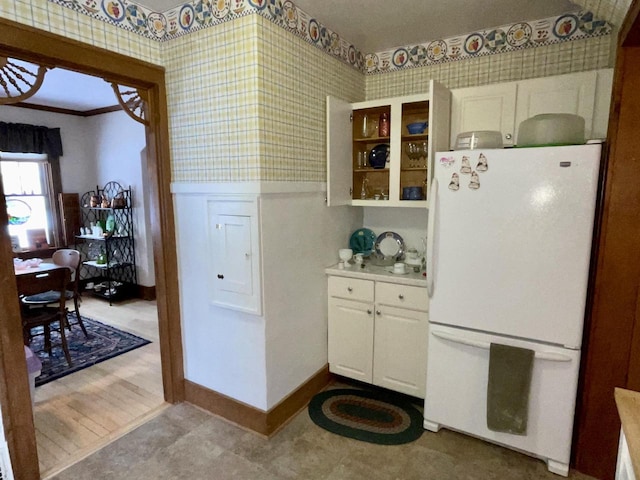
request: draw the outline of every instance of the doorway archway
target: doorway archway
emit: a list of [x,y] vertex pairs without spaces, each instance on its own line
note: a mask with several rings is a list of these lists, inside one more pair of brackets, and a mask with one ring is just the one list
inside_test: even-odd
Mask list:
[[[155,266],[160,345],[164,395],[166,402],[175,403],[184,400],[184,380],[178,284],[178,276],[174,216],[170,188],[170,158],[168,138],[168,121],[164,69],[151,64],[0,18],[0,56],[19,58],[34,63],[64,68],[107,79],[111,82],[128,85],[146,92],[149,125],[146,129],[148,163],[147,178],[151,188],[151,219]],[[6,228],[7,218],[4,201],[0,201],[0,300],[4,308],[3,320],[0,324],[0,404],[7,441],[16,478],[31,480],[40,478],[26,366],[22,344],[22,338],[16,288],[12,265],[12,251]],[[0,185],[0,199],[5,197]]]

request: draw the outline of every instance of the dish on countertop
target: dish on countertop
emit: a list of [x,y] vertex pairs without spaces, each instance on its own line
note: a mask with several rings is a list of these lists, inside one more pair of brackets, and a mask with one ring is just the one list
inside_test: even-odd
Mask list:
[[367,228],[361,228],[354,231],[351,236],[349,242],[349,247],[352,249],[354,254],[360,253],[366,256],[370,255],[374,248],[377,238],[374,232]]
[[391,258],[398,259],[403,255],[405,246],[401,236],[394,232],[387,231],[378,236],[375,243],[375,250],[377,254],[382,256],[385,258]]
[[412,272],[414,270],[406,268],[405,271],[401,272],[397,272],[392,268],[394,267],[390,267],[385,268],[386,271],[395,275],[406,275]]
[[387,160],[389,156],[390,148],[390,144],[379,144],[372,148],[369,154],[369,165],[375,169],[381,169],[385,168]]

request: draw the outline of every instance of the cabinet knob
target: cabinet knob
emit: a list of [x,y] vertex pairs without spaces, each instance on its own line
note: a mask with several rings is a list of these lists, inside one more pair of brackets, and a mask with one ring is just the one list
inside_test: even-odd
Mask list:
[[351,293],[353,291],[352,287],[347,287],[347,291]]
[[368,309],[367,312],[370,316],[372,314],[372,310],[370,309]]
[[508,132],[505,136],[506,139],[508,140],[512,139],[512,135],[509,133]]
[[402,300],[404,299],[404,295],[403,294],[399,294],[398,297],[401,301]]
[[381,311],[380,310],[376,310],[376,315],[381,315]]
[[224,275],[220,274],[218,274],[217,277],[219,279],[224,279]]

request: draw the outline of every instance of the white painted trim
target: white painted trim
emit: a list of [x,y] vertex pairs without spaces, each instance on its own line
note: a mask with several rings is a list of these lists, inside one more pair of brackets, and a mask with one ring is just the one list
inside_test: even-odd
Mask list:
[[171,182],[171,192],[174,194],[260,194],[285,193],[326,192],[326,182],[282,182],[278,181],[270,182],[257,182],[227,182],[223,183],[211,182],[204,183],[182,182]]

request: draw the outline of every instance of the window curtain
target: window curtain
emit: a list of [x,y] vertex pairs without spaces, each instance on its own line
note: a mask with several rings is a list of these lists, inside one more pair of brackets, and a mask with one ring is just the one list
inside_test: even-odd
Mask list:
[[52,129],[41,126],[36,126],[25,124],[17,124],[0,122],[0,151],[16,153],[30,153],[47,154],[48,156],[57,158],[63,155],[61,137],[59,128]]
[[[47,154],[51,172],[53,192],[53,200],[57,199],[62,190],[59,156],[63,156],[62,142],[59,128],[51,128],[26,124],[0,122],[0,151],[15,153],[26,153]],[[59,206],[56,201],[52,201],[54,236],[57,244],[60,245],[60,234],[61,230]]]

